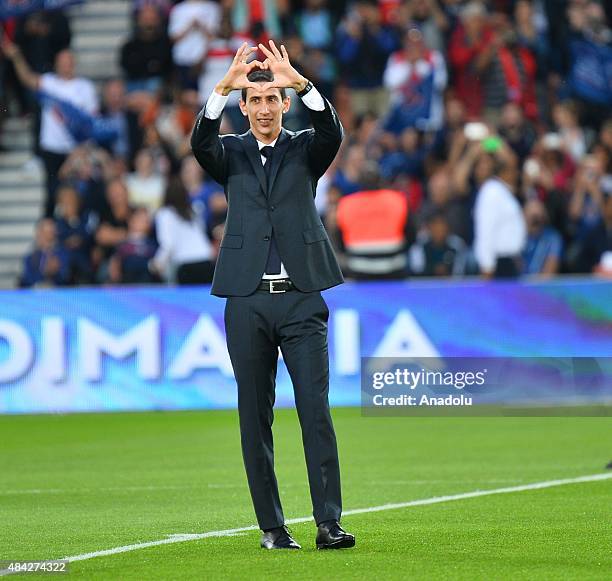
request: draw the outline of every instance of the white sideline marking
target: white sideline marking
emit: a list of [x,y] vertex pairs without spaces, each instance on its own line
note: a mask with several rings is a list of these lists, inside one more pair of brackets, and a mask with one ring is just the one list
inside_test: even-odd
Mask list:
[[[0,490],[0,496],[23,495],[64,494],[68,493],[75,494],[107,492],[142,491],[173,490],[192,490],[206,488],[211,489],[244,489],[245,484],[213,483],[198,485],[150,485],[128,486],[96,487],[74,488],[70,489],[60,488],[34,489],[12,489]],[[364,481],[362,485],[375,486],[438,484],[447,483],[449,479],[428,479],[424,480],[376,480]],[[517,482],[517,479],[489,479],[485,480],[453,480],[457,484],[493,484]],[[304,483],[287,483],[279,487],[280,489],[296,487],[302,487]]]
[[[494,489],[475,491],[403,502],[349,510],[343,512],[343,516],[361,514],[421,506],[485,496],[541,489],[572,484],[607,480],[612,479],[612,472],[571,478],[546,481]],[[63,559],[73,562],[91,559],[97,557],[119,554],[155,546],[198,540],[214,537],[224,537],[235,536],[245,532],[259,530],[257,524],[245,527],[191,534],[173,534],[164,539],[139,543],[65,557]],[[312,516],[288,519],[285,524],[297,524],[312,521]],[[0,572],[0,576],[11,574],[11,572],[5,570]]]

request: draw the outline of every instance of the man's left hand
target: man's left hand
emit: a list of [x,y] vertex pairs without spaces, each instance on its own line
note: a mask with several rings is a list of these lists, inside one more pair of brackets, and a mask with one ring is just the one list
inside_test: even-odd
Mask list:
[[274,80],[264,85],[263,89],[274,88],[292,88],[297,92],[301,91],[308,85],[308,80],[291,65],[286,48],[282,44],[279,51],[273,40],[269,40],[269,48],[259,43],[259,47],[266,57],[266,59],[263,64],[263,68],[269,69],[274,74]]

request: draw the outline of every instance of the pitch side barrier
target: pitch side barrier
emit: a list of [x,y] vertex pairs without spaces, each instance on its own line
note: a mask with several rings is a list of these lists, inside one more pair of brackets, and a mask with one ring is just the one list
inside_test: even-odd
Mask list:
[[[443,410],[462,407],[472,414],[477,406],[512,405],[516,407],[604,406],[612,401],[612,281],[575,278],[547,282],[423,281],[348,283],[324,292],[330,308],[330,402],[336,406],[363,406],[363,414],[439,413]],[[236,390],[225,342],[223,320],[224,300],[210,296],[208,287],[123,287],[0,291],[0,413],[34,413],[235,408]],[[277,406],[293,405],[293,395],[286,368],[281,362],[277,380]],[[472,398],[471,409],[464,405],[466,398]],[[424,406],[409,403],[423,400]]]

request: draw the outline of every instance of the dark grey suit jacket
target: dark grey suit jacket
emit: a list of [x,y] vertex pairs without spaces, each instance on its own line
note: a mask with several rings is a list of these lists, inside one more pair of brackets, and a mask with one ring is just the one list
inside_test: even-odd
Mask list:
[[314,129],[294,132],[283,129],[275,145],[272,160],[270,183],[267,182],[256,139],[250,131],[244,134],[219,136],[220,119],[212,120],[206,118],[203,109],[197,118],[191,140],[194,155],[208,174],[224,187],[228,208],[225,230],[215,271],[211,293],[218,296],[247,296],[255,291],[264,273],[273,229],[282,262],[295,286],[305,292],[325,289],[342,283],[344,279],[324,227],[317,212],[314,201],[317,181],[325,172],[338,152],[343,136],[343,128],[332,105],[325,99],[325,109],[321,112],[309,110]]

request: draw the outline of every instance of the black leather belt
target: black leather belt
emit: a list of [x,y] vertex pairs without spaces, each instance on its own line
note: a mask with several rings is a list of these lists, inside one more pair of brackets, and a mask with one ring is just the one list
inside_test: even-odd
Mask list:
[[257,290],[262,291],[268,292],[274,294],[278,293],[282,293],[294,290],[296,289],[290,279],[269,279],[267,280],[262,280]]

